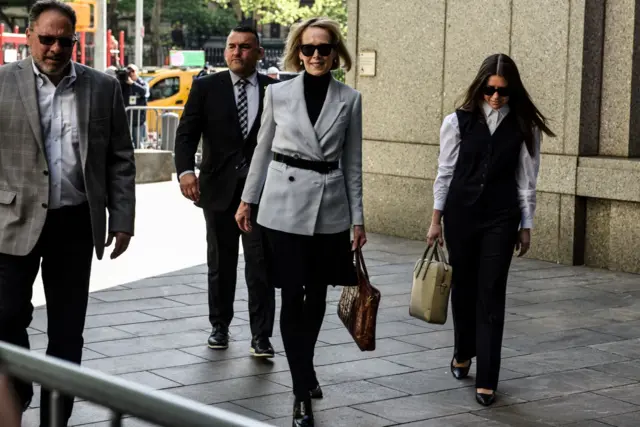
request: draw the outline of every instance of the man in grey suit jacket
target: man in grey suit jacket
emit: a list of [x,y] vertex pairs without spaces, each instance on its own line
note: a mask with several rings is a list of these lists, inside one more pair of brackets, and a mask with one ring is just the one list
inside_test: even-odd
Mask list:
[[[106,247],[115,239],[115,248],[111,255],[112,260],[124,252],[133,233],[135,204],[135,164],[120,87],[117,80],[102,73],[71,61],[72,50],[75,43],[75,13],[68,5],[57,0],[40,0],[32,7],[27,37],[32,57],[0,67],[0,340],[25,347],[29,346],[27,330],[32,318],[32,286],[41,264],[47,307],[48,354],[76,363],[81,363],[84,324],[88,299],[90,270],[94,247],[98,259],[103,257],[107,225],[105,208],[109,210],[109,235]],[[16,380],[15,385],[22,407],[26,409],[32,396],[31,385]],[[49,426],[49,393],[43,389],[41,403],[41,426]],[[66,425],[72,410],[73,398],[64,397],[60,425]]]

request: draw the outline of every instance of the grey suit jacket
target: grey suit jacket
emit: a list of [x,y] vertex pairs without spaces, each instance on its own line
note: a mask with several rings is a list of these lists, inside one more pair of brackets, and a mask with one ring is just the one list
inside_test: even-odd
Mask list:
[[[362,143],[361,96],[359,92],[333,79],[330,82],[326,98],[319,117],[314,127],[309,119],[304,96],[304,81],[302,75],[291,80],[272,85],[267,88],[257,145],[241,200],[250,203],[259,203],[258,223],[268,228],[300,235],[312,235],[316,233],[337,233],[348,229],[352,225],[364,225],[362,195]],[[340,168],[328,174],[290,167],[282,163],[273,161],[273,152],[314,161],[340,161]]]
[[[49,189],[48,167],[38,108],[35,77],[31,57],[21,61],[0,67],[0,253],[23,256],[31,252],[39,238],[46,218]],[[109,212],[109,231],[133,234],[135,210],[135,170],[134,155],[119,83],[115,78],[74,62],[77,75],[75,90],[77,101],[79,144],[85,186],[90,212],[95,250],[99,259],[103,256],[106,233],[106,207]]]

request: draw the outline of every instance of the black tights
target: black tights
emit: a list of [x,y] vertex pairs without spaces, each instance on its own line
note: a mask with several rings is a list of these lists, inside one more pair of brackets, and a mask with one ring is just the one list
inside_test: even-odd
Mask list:
[[283,287],[281,292],[282,302],[280,324],[283,342],[292,377],[294,395],[299,399],[305,400],[309,398],[309,391],[318,384],[313,364],[314,350],[324,317],[326,306],[327,285],[305,286],[301,285],[296,287],[291,286]]

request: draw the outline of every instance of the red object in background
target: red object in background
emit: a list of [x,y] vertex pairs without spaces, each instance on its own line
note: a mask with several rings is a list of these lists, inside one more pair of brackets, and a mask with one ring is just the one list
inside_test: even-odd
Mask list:
[[121,30],[119,33],[119,47],[118,45],[119,51],[120,65],[124,67],[125,65],[125,48],[124,50],[125,42],[125,35],[124,31]]
[[84,65],[86,60],[85,56],[86,36],[85,32],[81,32],[80,35],[80,42],[79,40],[80,46],[80,63]]
[[106,41],[107,45],[107,52],[106,65],[107,67],[111,66],[111,54],[112,46],[111,42],[112,32],[111,30],[107,30]]
[[[14,26],[14,34],[19,34],[19,26],[15,25],[17,26]],[[17,51],[19,44],[20,43],[14,42],[14,43],[14,47]],[[26,40],[26,35],[25,38]]]
[[2,23],[0,23],[0,65],[4,65],[4,44],[9,44],[13,43],[17,51],[18,45],[26,45],[27,43],[26,35],[17,33],[20,29],[16,26],[14,29],[14,33],[5,33],[5,25]]
[[[0,65],[4,65],[4,51],[5,45],[13,44],[14,49],[18,50],[20,46],[27,45],[27,39],[25,34],[19,34],[20,30],[18,26],[15,26],[12,33],[5,33],[6,24],[0,23]],[[86,32],[79,32],[79,40],[73,48],[73,60],[86,65],[87,57],[86,50],[87,46],[86,41]],[[121,34],[121,39],[124,39],[124,34]]]

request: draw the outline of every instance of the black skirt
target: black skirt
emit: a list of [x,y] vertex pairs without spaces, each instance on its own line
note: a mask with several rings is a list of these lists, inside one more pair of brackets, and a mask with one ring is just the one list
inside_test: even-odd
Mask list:
[[354,263],[354,255],[351,250],[350,231],[346,230],[335,234],[316,234],[312,236],[301,235],[284,232],[262,227],[264,235],[265,258],[270,282],[277,288],[292,286],[310,285],[357,286],[357,278]]

